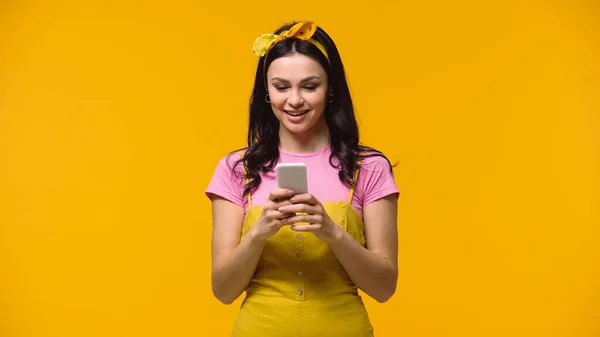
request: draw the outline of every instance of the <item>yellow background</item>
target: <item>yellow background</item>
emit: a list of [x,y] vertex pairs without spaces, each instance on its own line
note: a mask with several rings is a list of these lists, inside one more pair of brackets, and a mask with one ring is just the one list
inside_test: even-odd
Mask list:
[[399,212],[400,274],[396,296],[384,305],[365,299],[378,336],[444,337],[493,336],[600,336],[600,114],[600,10],[596,1],[386,1],[350,2],[222,1],[1,1],[0,7],[0,337],[141,336],[228,336],[240,303],[225,307],[213,298],[210,288],[211,207],[203,192],[220,157],[245,143],[248,101],[257,60],[250,48],[255,37],[291,20],[313,19],[334,37],[344,60],[360,120],[362,141],[384,151],[398,165],[394,172],[402,193]]

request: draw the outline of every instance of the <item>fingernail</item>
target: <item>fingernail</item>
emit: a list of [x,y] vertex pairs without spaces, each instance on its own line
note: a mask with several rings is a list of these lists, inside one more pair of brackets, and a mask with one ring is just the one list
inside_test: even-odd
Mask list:
[[293,230],[295,229],[295,226],[293,225],[289,227]]
[[294,202],[297,200],[295,198],[291,198],[290,201],[290,202]]
[[295,194],[294,193],[294,191],[292,190],[288,190],[288,194],[291,195]]
[[282,212],[286,209],[284,207],[280,207],[278,210],[280,212]]

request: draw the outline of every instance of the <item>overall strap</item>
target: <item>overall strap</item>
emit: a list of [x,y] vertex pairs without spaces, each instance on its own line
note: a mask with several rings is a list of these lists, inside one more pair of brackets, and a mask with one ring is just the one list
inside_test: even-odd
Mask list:
[[358,176],[360,169],[361,161],[363,160],[358,160],[357,165],[358,166],[354,174],[353,181],[353,186],[351,186],[348,199],[348,204],[352,204],[351,203],[355,189]]
[[[251,194],[252,193],[248,192],[247,201],[248,199],[248,208],[249,210],[252,206],[252,199]],[[242,163],[244,170],[244,175],[248,174],[247,173],[246,167],[244,163],[242,161]],[[243,159],[244,155],[245,154],[241,151],[239,151],[240,157],[241,158]],[[245,179],[246,187],[249,183],[249,180],[246,176]]]

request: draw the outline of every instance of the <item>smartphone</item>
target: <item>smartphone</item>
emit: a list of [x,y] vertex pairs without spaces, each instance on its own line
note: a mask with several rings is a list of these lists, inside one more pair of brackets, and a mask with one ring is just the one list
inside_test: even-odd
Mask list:
[[279,163],[276,167],[277,186],[280,188],[291,189],[297,194],[308,193],[307,176],[307,168],[305,163]]

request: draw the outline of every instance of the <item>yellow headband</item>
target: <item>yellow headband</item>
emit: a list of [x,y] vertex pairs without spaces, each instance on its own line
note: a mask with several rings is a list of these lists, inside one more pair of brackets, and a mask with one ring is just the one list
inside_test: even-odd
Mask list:
[[274,34],[263,34],[256,38],[253,47],[253,52],[257,55],[261,57],[265,56],[276,43],[288,38],[296,38],[310,42],[320,49],[320,50],[328,60],[328,56],[323,45],[317,41],[311,38],[317,29],[317,25],[309,21],[307,22],[301,22],[296,24],[287,30],[278,35]]

